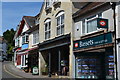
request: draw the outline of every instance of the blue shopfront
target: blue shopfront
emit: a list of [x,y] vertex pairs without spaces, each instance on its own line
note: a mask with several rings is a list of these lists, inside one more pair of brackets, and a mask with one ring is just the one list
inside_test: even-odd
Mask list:
[[114,78],[114,61],[113,50],[114,46],[113,41],[113,33],[111,32],[107,32],[109,33],[105,33],[89,37],[74,41],[74,48],[73,46],[75,58],[75,75],[76,79],[88,79],[93,80],[91,79],[95,80],[93,79],[100,80],[113,80]]

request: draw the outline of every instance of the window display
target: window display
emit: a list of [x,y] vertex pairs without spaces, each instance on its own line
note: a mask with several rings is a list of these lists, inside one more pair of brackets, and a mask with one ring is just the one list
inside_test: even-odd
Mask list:
[[77,66],[76,67],[77,71],[76,69],[77,73],[76,71],[77,77],[77,78],[88,79],[98,79],[98,76],[99,78],[101,73],[100,69],[101,71],[100,66],[100,59],[96,56],[80,56],[82,57],[77,57],[76,60],[76,64]]
[[109,79],[113,79],[114,73],[114,56],[113,55],[109,55],[108,57],[107,55],[107,65],[105,65],[109,67],[106,67],[107,69],[106,68],[107,72],[106,70],[107,74],[106,78]]

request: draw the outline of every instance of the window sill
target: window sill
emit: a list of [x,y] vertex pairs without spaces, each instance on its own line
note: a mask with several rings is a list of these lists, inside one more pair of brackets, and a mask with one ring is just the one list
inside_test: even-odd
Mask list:
[[35,43],[37,44],[32,44],[32,47],[36,47],[39,43]]
[[87,33],[81,36],[81,39],[84,39],[96,36],[102,34],[104,34],[106,31],[106,29],[102,30],[104,29],[100,30],[98,30],[88,33]]

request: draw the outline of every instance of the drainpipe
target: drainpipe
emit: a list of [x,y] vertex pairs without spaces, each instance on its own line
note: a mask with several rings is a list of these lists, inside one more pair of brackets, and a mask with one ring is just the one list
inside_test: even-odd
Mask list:
[[116,14],[115,16],[116,12],[115,14],[116,9],[115,11],[116,7],[116,3],[114,2],[112,2],[110,3],[113,11],[113,15],[114,23],[114,38],[115,36],[114,41],[114,54],[115,62],[115,66],[116,70],[115,68],[116,72],[116,80],[118,80],[118,76],[117,63],[117,48],[116,35]]

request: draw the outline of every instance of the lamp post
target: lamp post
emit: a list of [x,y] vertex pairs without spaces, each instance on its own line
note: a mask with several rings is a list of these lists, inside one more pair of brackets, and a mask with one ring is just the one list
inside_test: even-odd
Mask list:
[[116,36],[116,14],[115,16],[116,12],[115,14],[116,9],[115,11],[116,7],[116,2],[112,2],[110,3],[113,11],[113,15],[114,23],[114,54],[115,62],[115,66],[116,70],[115,68],[116,72],[115,70],[116,74],[116,80],[118,80],[118,76],[117,63],[117,49]]

